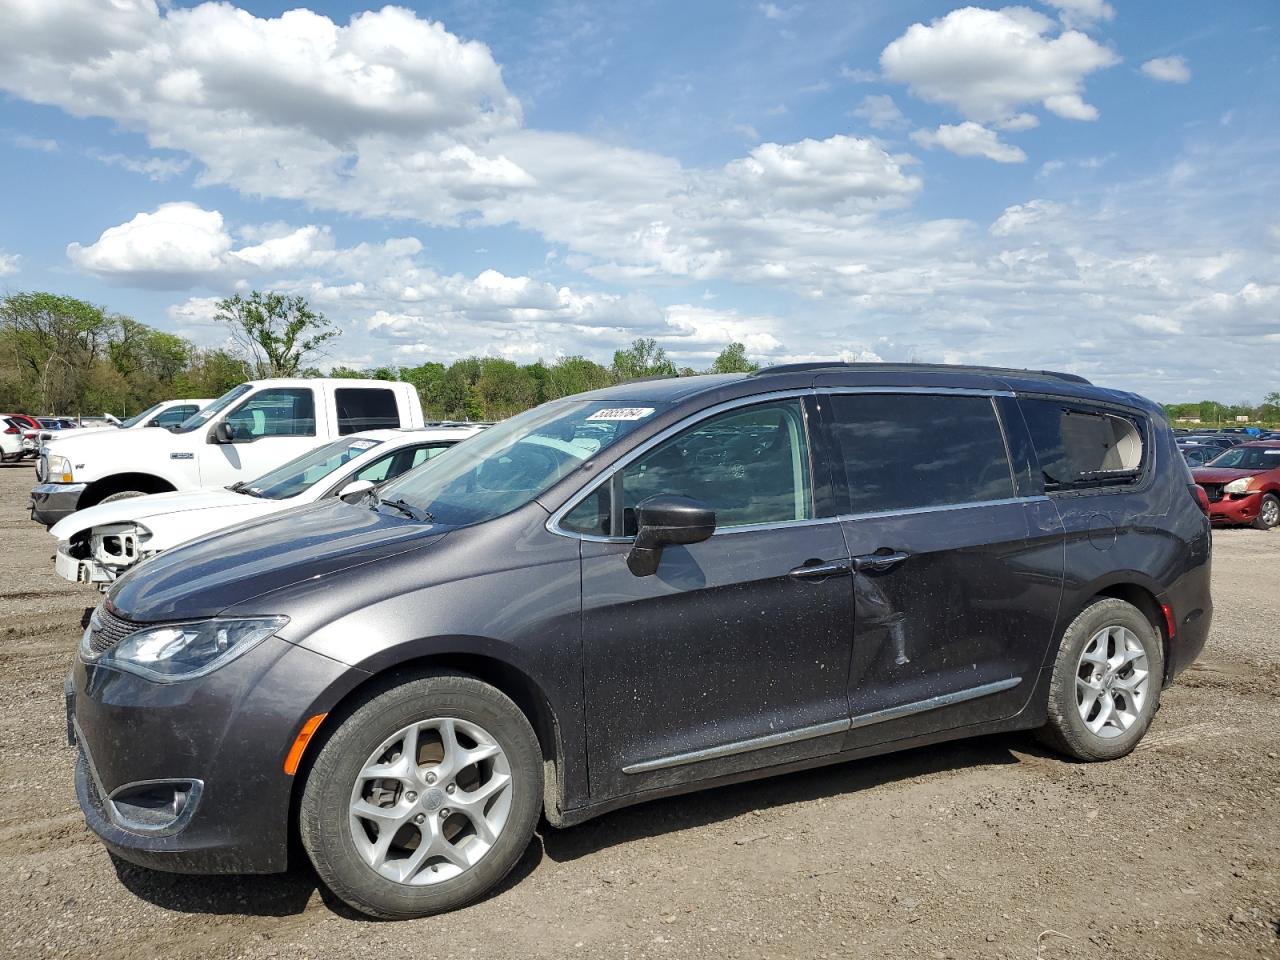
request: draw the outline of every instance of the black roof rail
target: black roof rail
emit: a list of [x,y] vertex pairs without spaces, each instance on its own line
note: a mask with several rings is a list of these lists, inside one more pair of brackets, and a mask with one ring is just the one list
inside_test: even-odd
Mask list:
[[881,371],[894,372],[931,371],[1047,379],[1090,385],[1090,381],[1078,375],[1064,372],[979,366],[918,363],[900,363],[820,361],[774,365],[755,371],[751,376],[758,376],[785,373],[796,373],[830,371]]

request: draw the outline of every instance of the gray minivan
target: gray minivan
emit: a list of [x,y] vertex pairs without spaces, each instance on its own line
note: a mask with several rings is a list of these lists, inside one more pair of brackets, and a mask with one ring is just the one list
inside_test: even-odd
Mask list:
[[553,401],[495,426],[356,502],[333,501],[244,525],[163,553],[118,581],[91,619],[68,683],[69,729],[79,748],[76,790],[89,825],[118,856],[160,869],[193,872],[283,871],[295,837],[329,889],[355,908],[378,917],[412,917],[457,907],[488,892],[519,860],[541,818],[558,828],[649,798],[979,734],[1026,728],[1077,760],[1107,760],[1127,755],[1150,725],[1162,690],[1202,649],[1211,618],[1207,508],[1156,405],[1064,374],[912,365],[798,364],[755,373],[639,382]]

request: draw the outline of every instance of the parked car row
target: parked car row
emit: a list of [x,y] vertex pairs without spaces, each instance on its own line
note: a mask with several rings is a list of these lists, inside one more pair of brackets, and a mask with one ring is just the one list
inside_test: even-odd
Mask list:
[[632,383],[554,401],[488,428],[426,425],[411,387],[375,381],[265,381],[241,385],[172,431],[142,430],[126,444],[104,434],[52,440],[42,454],[31,516],[54,525],[61,574],[108,586],[86,629],[65,690],[79,801],[89,826],[117,856],[176,872],[279,872],[299,846],[331,891],[370,916],[403,919],[458,907],[494,888],[522,856],[540,816],[559,828],[650,798],[971,735],[1030,728],[1055,749],[1086,762],[1125,756],[1146,733],[1164,688],[1199,655],[1209,629],[1210,500],[1191,477],[1158,406],[1067,374],[883,364],[796,364],[756,372]]
[[123,422],[107,414],[100,418],[36,417],[24,414],[0,414],[0,426],[4,426],[3,435],[19,437],[17,449],[13,448],[14,440],[0,441],[0,448],[6,461],[25,458],[37,458],[44,444],[56,437],[71,436],[67,431],[74,431],[76,439],[92,433],[118,429],[137,429],[149,427],[175,428],[212,401],[205,399],[162,401]]
[[1240,525],[1248,524],[1260,529],[1273,529],[1280,526],[1280,440],[1249,441],[1232,447],[1191,471],[1196,483],[1205,490],[1209,504],[1210,519],[1215,523]]

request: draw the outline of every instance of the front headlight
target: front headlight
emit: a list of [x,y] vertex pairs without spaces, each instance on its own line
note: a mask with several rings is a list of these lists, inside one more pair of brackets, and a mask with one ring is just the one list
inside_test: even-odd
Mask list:
[[1248,486],[1251,478],[1243,477],[1229,482],[1223,487],[1225,493],[1232,494],[1239,494],[1248,492]]
[[68,457],[57,455],[50,455],[48,459],[48,474],[47,479],[52,482],[73,483],[72,464]]
[[218,618],[202,621],[158,626],[139,630],[129,635],[100,655],[93,652],[91,641],[95,625],[92,619],[81,643],[81,654],[86,661],[94,661],[159,682],[176,682],[206,675],[245,653],[288,623],[288,616],[229,619]]

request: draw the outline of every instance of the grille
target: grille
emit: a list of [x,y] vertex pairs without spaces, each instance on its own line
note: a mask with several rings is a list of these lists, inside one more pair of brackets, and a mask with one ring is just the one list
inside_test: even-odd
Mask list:
[[1210,502],[1219,502],[1223,496],[1223,484],[1213,484],[1205,483],[1201,485],[1205,490]]
[[96,610],[91,620],[90,647],[94,654],[102,654],[113,647],[128,635],[148,625],[126,619],[111,613],[103,606]]

